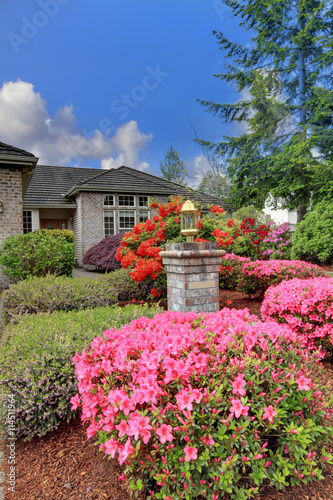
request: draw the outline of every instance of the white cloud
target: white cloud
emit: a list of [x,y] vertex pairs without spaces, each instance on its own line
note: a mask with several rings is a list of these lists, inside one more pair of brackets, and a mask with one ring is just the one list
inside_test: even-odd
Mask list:
[[5,82],[0,90],[0,141],[28,150],[40,158],[39,164],[57,164],[64,165],[75,162],[80,163],[84,159],[86,164],[90,160],[101,160],[101,168],[114,168],[124,164],[133,168],[144,170],[149,169],[149,164],[140,160],[140,152],[144,150],[152,139],[152,134],[145,134],[139,131],[137,122],[131,121],[119,127],[113,136],[96,129],[89,136],[80,130],[76,121],[72,106],[60,107],[52,118],[49,114],[46,100],[36,91],[31,83],[18,80],[14,82]]
[[115,156],[111,156],[108,158],[102,160],[101,164],[103,169],[116,168],[121,165],[125,165],[129,166],[136,165],[136,168],[143,171],[149,169],[149,163],[139,161],[139,152],[145,149],[147,145],[152,139],[152,134],[147,135],[139,131],[137,122],[133,121],[130,121],[117,129],[114,136],[111,139],[114,147],[119,153]]

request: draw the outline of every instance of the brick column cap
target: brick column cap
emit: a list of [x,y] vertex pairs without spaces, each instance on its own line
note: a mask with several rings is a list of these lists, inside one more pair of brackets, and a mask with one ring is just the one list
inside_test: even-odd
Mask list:
[[187,258],[193,258],[216,257],[221,257],[226,254],[226,250],[217,250],[214,249],[210,250],[185,250],[181,251],[177,250],[161,251],[159,255],[163,258],[180,258],[178,259]]

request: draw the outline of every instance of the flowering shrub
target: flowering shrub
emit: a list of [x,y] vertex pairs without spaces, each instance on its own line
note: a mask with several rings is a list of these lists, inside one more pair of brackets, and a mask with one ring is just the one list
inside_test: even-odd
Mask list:
[[96,270],[101,271],[113,271],[122,267],[116,258],[116,252],[120,245],[123,235],[121,234],[116,234],[114,235],[108,236],[92,247],[86,252],[83,258],[83,264],[88,265],[95,266]]
[[270,287],[266,292],[261,311],[264,318],[274,320],[280,323],[286,323],[293,331],[299,335],[303,346],[308,349],[318,348],[318,344],[324,348],[323,357],[325,352],[331,356],[333,352],[333,278],[302,279],[295,279],[288,281],[284,281],[275,287]]
[[[183,204],[181,198],[175,198],[167,204],[152,203],[150,208],[158,208],[158,214],[152,219],[134,226],[133,231],[126,233],[116,254],[116,258],[120,261],[123,268],[128,268],[133,281],[141,281],[152,278],[155,282],[152,294],[155,298],[158,291],[166,291],[166,276],[162,264],[162,260],[159,252],[164,249],[165,243],[173,241],[186,241],[180,233],[180,211]],[[199,233],[195,241],[217,241],[220,248],[228,250],[232,248],[235,253],[251,257],[261,255],[260,244],[270,231],[270,225],[256,226],[254,219],[249,218],[242,222],[227,218],[223,208],[216,206],[212,206],[209,213],[199,219]]]
[[278,284],[282,281],[297,278],[303,279],[328,276],[324,270],[317,266],[306,262],[300,261],[273,260],[271,261],[257,261],[250,263],[245,263],[243,266],[242,275],[239,279],[237,290],[247,294],[252,297],[257,296],[262,297],[269,286]]
[[108,330],[92,342],[91,348],[74,356],[79,392],[72,400],[73,408],[82,407],[82,421],[88,423],[87,438],[95,436],[101,449],[125,465],[123,478],[132,490],[146,490],[148,499],[192,499],[201,496],[210,500],[222,500],[226,494],[235,499],[245,499],[255,494],[263,481],[278,488],[322,478],[321,469],[327,461],[331,463],[333,458],[322,446],[333,434],[330,422],[332,411],[312,375],[316,353],[310,356],[295,343],[296,335],[288,327],[272,322],[261,323],[256,316],[249,315],[248,310],[223,310],[216,313],[206,314],[172,312],[156,315],[152,320],[141,318],[122,328]]
[[263,241],[263,256],[272,259],[288,259],[290,252],[290,237],[288,232],[290,231],[290,226],[287,222],[273,229],[272,230]]
[[241,278],[243,264],[251,262],[250,258],[238,256],[232,253],[233,254],[227,254],[223,257],[219,279],[220,288],[225,289],[233,290],[237,287],[240,276]]

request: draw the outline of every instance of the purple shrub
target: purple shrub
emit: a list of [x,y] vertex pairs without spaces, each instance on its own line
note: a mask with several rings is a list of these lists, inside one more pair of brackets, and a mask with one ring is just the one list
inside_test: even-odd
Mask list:
[[120,268],[121,266],[120,262],[117,261],[116,256],[116,252],[121,243],[122,237],[123,239],[123,234],[117,234],[108,236],[97,244],[90,248],[86,253],[83,258],[83,264],[88,265],[95,266],[96,270],[101,271],[112,271]]

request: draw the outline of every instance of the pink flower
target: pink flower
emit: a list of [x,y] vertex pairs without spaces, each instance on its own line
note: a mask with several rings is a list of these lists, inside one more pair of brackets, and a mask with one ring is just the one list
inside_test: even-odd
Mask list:
[[105,453],[107,454],[111,454],[111,455],[113,459],[118,448],[118,442],[112,438],[111,439],[105,442]]
[[273,423],[273,417],[277,415],[277,413],[272,405],[267,406],[269,407],[264,407],[264,413],[262,417],[262,419],[264,419],[268,418],[269,422],[272,423]]
[[195,398],[194,396],[189,394],[185,389],[181,389],[183,390],[175,396],[177,401],[178,407],[182,410],[186,408],[191,411],[193,409],[192,402]]
[[186,447],[184,448],[185,456],[185,461],[188,462],[191,460],[193,460],[197,459],[197,453],[198,449],[195,447]]
[[126,421],[124,420],[122,420],[120,424],[116,425],[115,427],[119,432],[119,438],[123,437],[123,436],[128,434],[129,431],[129,427]]
[[160,427],[155,430],[156,433],[159,437],[160,435],[160,441],[163,445],[166,441],[172,441],[174,438],[172,434],[172,428],[170,425],[162,424]]
[[310,386],[308,385],[313,381],[309,378],[305,378],[304,375],[300,375],[296,380],[299,390],[310,390]]
[[75,411],[80,405],[80,403],[79,394],[77,393],[76,395],[72,397],[70,401],[72,406],[71,405],[71,409]]
[[207,434],[202,440],[205,445],[214,445],[215,441],[214,440],[211,436]]
[[249,406],[243,406],[240,400],[236,399],[232,399],[232,406],[230,409],[230,413],[234,413],[237,419],[238,418],[242,415],[247,416],[248,414]]
[[246,395],[246,391],[244,389],[246,382],[244,379],[244,375],[239,373],[232,384],[233,388],[233,389],[232,393],[235,394],[239,393],[240,395],[245,396]]

